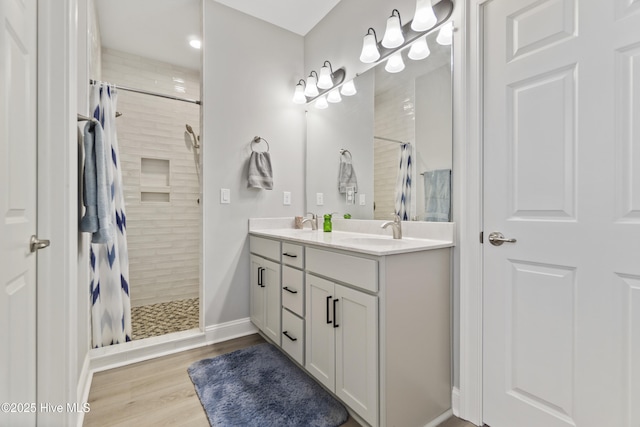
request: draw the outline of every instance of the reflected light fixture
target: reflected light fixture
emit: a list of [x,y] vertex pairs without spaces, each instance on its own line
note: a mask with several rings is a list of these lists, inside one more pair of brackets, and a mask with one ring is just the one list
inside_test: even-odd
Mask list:
[[326,95],[321,95],[315,102],[315,107],[318,109],[324,109],[328,108],[328,105]]
[[293,102],[297,104],[305,104],[307,101],[306,97],[304,93],[305,85],[305,81],[301,78],[296,86],[293,98]]
[[320,89],[328,89],[333,87],[333,77],[332,79],[333,72],[332,67],[330,61],[326,60],[322,66],[318,80],[317,87]]
[[417,32],[425,31],[433,27],[437,22],[437,18],[435,15],[431,1],[432,0],[417,0],[415,14],[411,24],[411,29]]
[[416,40],[411,46],[410,51],[409,49],[408,57],[413,60],[421,60],[427,58],[430,54],[430,50],[426,38],[426,34]]
[[201,49],[201,41],[198,39],[193,39],[189,41],[190,46],[196,49]]
[[305,85],[304,95],[308,97],[315,97],[319,95],[319,93],[317,85],[317,74],[315,71],[311,71],[311,72],[306,81],[306,87]]
[[385,66],[385,70],[390,73],[397,73],[402,71],[405,67],[402,57],[401,51],[397,51],[389,57]]
[[436,39],[437,43],[444,45],[452,45],[453,22],[448,22],[442,26],[439,31],[438,35]]
[[356,94],[357,92],[353,80],[350,80],[344,84],[341,89],[340,92],[343,96],[351,96]]
[[327,96],[327,101],[330,103],[338,103],[342,101],[341,94],[340,96],[340,91],[336,88],[329,92]]
[[377,45],[377,36],[373,28],[369,28],[366,35],[364,36],[362,49],[360,57],[361,62],[366,63],[374,63],[380,58],[380,54]]
[[385,33],[382,42],[382,46],[388,48],[393,48],[401,46],[404,42],[404,36],[403,36],[401,19],[399,11],[397,9],[393,9],[391,16],[387,19],[387,23]]

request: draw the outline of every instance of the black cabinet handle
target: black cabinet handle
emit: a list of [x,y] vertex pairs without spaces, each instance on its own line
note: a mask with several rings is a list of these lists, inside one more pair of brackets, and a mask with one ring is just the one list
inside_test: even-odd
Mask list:
[[288,332],[289,331],[283,331],[283,334],[292,341],[294,342],[297,341],[297,338],[295,338],[289,335]]
[[336,328],[340,326],[338,324],[337,322],[336,309],[336,305],[338,301],[338,299],[334,299],[333,302],[333,310],[334,322],[334,326],[332,327]]
[[283,255],[291,258],[297,258],[297,255],[293,254],[285,253],[283,253]]
[[327,324],[329,324],[333,323],[330,319],[329,317],[330,313],[330,302],[332,298],[332,296],[327,296],[326,301],[326,320]]
[[258,286],[262,287],[266,287],[265,286],[263,283],[263,272],[265,269],[261,267],[258,267]]
[[286,286],[282,288],[284,289],[282,290],[284,290],[293,294],[297,294],[298,292],[298,291],[290,289]]

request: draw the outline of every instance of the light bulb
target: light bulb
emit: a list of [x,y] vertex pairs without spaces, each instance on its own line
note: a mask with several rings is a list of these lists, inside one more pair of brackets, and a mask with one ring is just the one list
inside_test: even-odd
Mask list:
[[[378,50],[376,37],[375,34],[368,33],[364,36],[362,50],[360,57],[361,62],[366,63],[374,63],[380,58],[380,54]],[[370,31],[374,31],[371,28]]]
[[340,93],[345,96],[351,96],[356,94],[357,92],[353,80],[351,80],[347,82],[341,87]]
[[412,44],[408,54],[408,57],[413,60],[421,60],[427,58],[430,54],[430,50],[427,43],[426,35],[421,37],[416,41]]
[[318,88],[323,89],[328,89],[332,87],[333,85],[333,80],[332,80],[330,67],[328,65],[324,65],[321,69],[317,85]]
[[318,96],[319,92],[317,86],[317,79],[314,75],[313,77],[314,70],[308,77],[306,82],[306,86],[304,91],[304,95],[308,97],[314,97]]
[[444,45],[451,45],[452,43],[453,24],[450,21],[441,27],[439,31],[438,35],[436,39],[437,43]]
[[337,89],[335,89],[328,93],[327,100],[329,103],[338,103],[342,101],[339,90]]
[[397,73],[402,71],[405,67],[402,57],[400,50],[389,57],[386,64],[385,69],[388,72],[393,73]]
[[191,47],[195,48],[196,49],[201,49],[201,41],[197,39],[191,39],[189,43]]
[[416,9],[415,13],[414,18],[411,24],[411,28],[415,31],[420,32],[425,31],[433,27],[437,22],[437,17],[436,17],[430,0],[417,0],[416,5]]
[[298,83],[296,86],[293,98],[293,102],[297,104],[304,104],[307,102],[306,98],[304,94],[304,88],[302,83]]
[[[399,12],[395,8],[393,13],[387,20],[387,24],[384,36],[382,41],[382,45],[387,48],[393,48],[401,46],[404,42],[404,39],[402,31]],[[396,16],[395,13],[399,13]]]
[[326,109],[328,106],[327,100],[325,95],[323,95],[316,99],[315,106],[317,109]]

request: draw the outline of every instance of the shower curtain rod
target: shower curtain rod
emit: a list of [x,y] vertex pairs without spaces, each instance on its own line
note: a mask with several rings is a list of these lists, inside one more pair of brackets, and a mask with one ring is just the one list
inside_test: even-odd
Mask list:
[[374,139],[384,140],[386,141],[398,143],[403,144],[409,143],[407,142],[406,142],[398,140],[388,138],[376,136],[374,136]]
[[[117,85],[112,85],[114,88],[122,90],[127,91],[143,94],[175,100],[201,105],[201,101],[197,100],[177,97],[171,95],[167,95],[155,92],[147,91],[128,87]],[[103,84],[104,82],[89,79],[90,84]]]

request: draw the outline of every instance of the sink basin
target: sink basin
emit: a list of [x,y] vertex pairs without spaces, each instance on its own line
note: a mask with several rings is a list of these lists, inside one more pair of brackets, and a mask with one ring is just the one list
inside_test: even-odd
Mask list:
[[339,242],[345,244],[363,246],[361,245],[384,246],[395,246],[407,243],[401,239],[394,239],[391,237],[384,237],[349,237],[341,239]]

